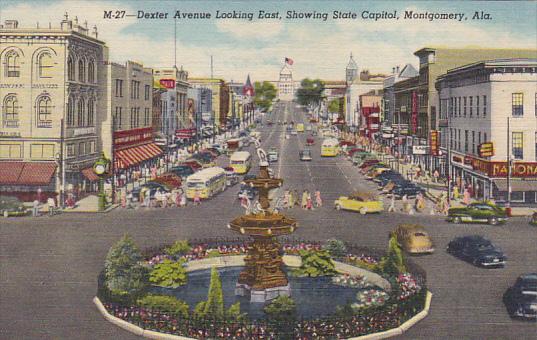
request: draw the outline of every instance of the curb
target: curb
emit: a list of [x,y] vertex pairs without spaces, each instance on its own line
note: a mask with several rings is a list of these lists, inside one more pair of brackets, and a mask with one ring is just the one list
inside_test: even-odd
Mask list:
[[97,213],[101,214],[103,213],[107,213],[119,207],[119,204],[113,204],[105,209],[104,211],[86,210],[77,210],[65,209],[60,211],[63,213],[69,213],[67,214],[76,213]]
[[[151,339],[164,340],[194,340],[196,339],[186,337],[168,334],[147,330],[141,328],[109,314],[98,297],[94,297],[93,301],[99,311],[106,320],[123,329],[136,335]],[[400,335],[407,331],[410,328],[423,319],[428,315],[432,298],[432,293],[427,291],[425,306],[423,310],[397,328],[386,331],[363,336],[355,337],[346,340],[369,340],[384,339]]]

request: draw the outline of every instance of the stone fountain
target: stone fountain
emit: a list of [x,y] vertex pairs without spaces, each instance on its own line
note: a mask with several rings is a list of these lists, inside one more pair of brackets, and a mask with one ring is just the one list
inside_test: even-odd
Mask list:
[[260,169],[259,174],[255,179],[245,180],[245,183],[258,190],[259,196],[259,201],[255,210],[250,210],[244,215],[237,217],[228,224],[229,228],[242,234],[250,236],[252,240],[247,247],[247,254],[245,258],[245,269],[240,273],[235,291],[235,295],[246,296],[250,294],[250,302],[264,302],[275,298],[281,295],[290,295],[289,283],[286,275],[282,268],[283,264],[281,244],[277,241],[276,237],[293,233],[297,226],[297,222],[270,208],[269,191],[282,186],[283,179],[274,178],[270,176],[265,151],[259,148],[259,143],[256,143],[258,155],[260,159]]

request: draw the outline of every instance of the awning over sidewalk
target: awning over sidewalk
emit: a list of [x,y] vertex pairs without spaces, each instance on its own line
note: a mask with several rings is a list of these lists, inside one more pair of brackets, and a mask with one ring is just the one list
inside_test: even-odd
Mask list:
[[99,178],[95,173],[92,166],[88,168],[86,168],[81,171],[85,178],[92,182],[97,181]]
[[14,162],[8,161],[6,162],[0,162],[0,184],[7,185],[49,185],[57,167],[56,162]]
[[[514,191],[521,191],[519,192],[528,191],[537,191],[537,180],[530,180],[518,179],[514,178],[510,180],[511,190]],[[494,179],[493,182],[497,187],[499,191],[508,191],[507,184],[507,179]]]
[[117,151],[115,155],[117,163],[117,168],[124,169],[140,163],[147,160],[154,158],[162,154],[162,150],[154,143],[151,143],[142,145],[129,148],[123,150]]

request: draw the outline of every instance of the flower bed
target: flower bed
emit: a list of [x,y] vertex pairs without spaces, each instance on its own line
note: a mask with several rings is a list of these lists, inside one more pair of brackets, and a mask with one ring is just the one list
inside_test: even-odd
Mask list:
[[[270,319],[249,320],[248,317],[241,319],[221,319],[199,318],[181,313],[153,309],[139,305],[136,298],[114,299],[104,286],[101,278],[98,295],[107,311],[112,315],[147,330],[201,339],[211,338],[224,339],[278,339],[282,338],[295,339],[340,339],[354,337],[388,330],[399,326],[423,309],[426,294],[425,281],[420,268],[413,263],[410,268],[419,270],[387,278],[392,284],[392,290],[388,292],[373,287],[362,277],[345,274],[333,276],[332,281],[336,285],[365,288],[358,293],[356,302],[343,306],[333,317],[321,319],[275,321]],[[247,244],[242,241],[218,243],[212,242],[200,242],[193,244],[186,253],[172,255],[164,253],[169,245],[148,249],[143,252],[142,266],[150,268],[167,260],[187,262],[215,256],[236,255],[246,254]],[[350,247],[348,254],[339,261],[366,269],[377,268],[380,260],[379,253],[372,250],[373,255],[368,255],[366,250]],[[316,243],[285,241],[281,246],[286,255],[295,255],[304,250],[322,250],[321,244]]]

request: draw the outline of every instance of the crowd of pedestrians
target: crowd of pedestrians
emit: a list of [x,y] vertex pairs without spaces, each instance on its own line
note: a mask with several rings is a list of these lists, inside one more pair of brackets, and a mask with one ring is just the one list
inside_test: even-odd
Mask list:
[[304,190],[301,195],[297,190],[288,189],[284,191],[283,196],[276,200],[276,204],[277,208],[284,209],[291,209],[297,207],[299,207],[305,210],[314,210],[318,208],[322,207],[323,203],[320,191],[316,190],[312,193],[308,190]]

